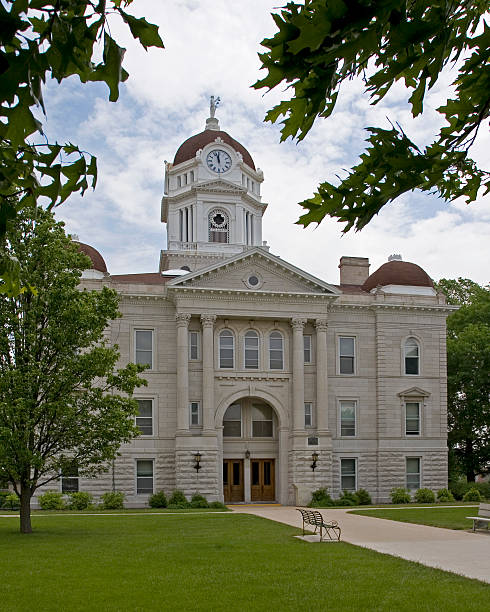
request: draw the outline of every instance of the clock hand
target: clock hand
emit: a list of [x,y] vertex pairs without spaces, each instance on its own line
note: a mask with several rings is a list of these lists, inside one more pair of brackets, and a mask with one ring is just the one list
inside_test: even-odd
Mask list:
[[216,155],[218,164],[220,164],[220,154],[218,150],[216,153]]

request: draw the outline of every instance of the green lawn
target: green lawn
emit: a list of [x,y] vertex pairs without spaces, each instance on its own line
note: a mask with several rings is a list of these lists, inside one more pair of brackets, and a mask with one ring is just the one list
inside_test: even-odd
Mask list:
[[421,524],[458,530],[471,529],[473,522],[465,517],[470,516],[476,516],[478,513],[478,506],[455,507],[441,506],[434,506],[425,508],[409,507],[401,507],[388,509],[356,510],[351,513],[404,522]]
[[292,538],[300,530],[252,516],[210,513],[206,514],[154,515],[140,513],[120,516],[33,515],[33,535],[19,535],[17,518],[0,518],[0,608],[2,612],[85,611],[95,612],[126,611],[235,611],[318,610],[341,611],[413,611],[415,602],[418,611],[461,611],[463,601],[465,611],[485,609],[490,598],[490,585],[346,544],[311,544]]

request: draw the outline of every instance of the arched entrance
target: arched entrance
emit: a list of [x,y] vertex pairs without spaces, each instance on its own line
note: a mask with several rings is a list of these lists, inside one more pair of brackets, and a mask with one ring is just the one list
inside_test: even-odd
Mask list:
[[280,428],[279,418],[271,404],[261,397],[243,397],[231,402],[224,411],[222,419],[223,443],[223,494],[225,502],[273,502],[279,498],[278,492],[279,434]]

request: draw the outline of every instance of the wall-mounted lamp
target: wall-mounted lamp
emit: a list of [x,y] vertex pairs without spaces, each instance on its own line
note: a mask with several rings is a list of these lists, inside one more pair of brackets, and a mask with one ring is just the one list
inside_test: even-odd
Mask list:
[[246,459],[250,459],[250,452],[247,448],[245,452],[245,457]]
[[194,453],[194,462],[195,460],[194,466],[194,468],[198,473],[201,468],[200,461],[201,463],[201,453],[198,451]]
[[312,453],[312,463],[310,467],[311,467],[312,471],[316,471],[315,470],[317,466],[318,457],[319,457],[318,453],[316,451]]

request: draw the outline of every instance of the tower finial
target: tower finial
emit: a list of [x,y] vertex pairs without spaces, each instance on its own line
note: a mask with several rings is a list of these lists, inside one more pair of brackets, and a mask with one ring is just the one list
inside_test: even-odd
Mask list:
[[212,96],[210,98],[210,117],[213,118],[215,117],[216,108],[217,108],[220,102],[220,98],[219,96],[215,98],[216,97]]
[[215,130],[219,131],[220,129],[218,120],[215,116],[216,110],[220,102],[220,97],[210,96],[210,117],[206,121],[206,130]]

